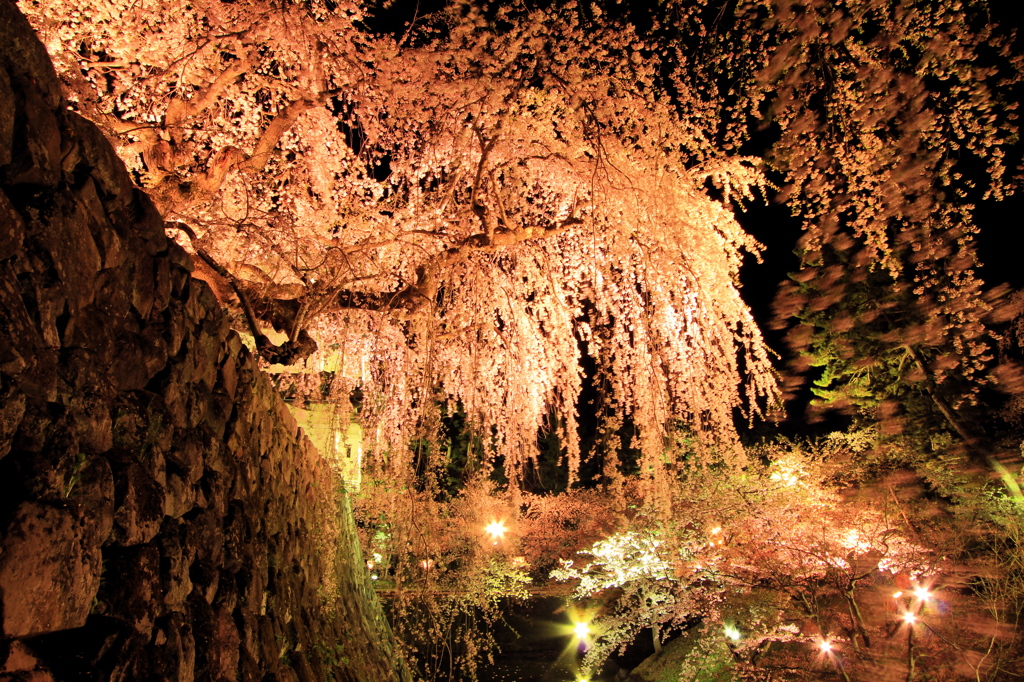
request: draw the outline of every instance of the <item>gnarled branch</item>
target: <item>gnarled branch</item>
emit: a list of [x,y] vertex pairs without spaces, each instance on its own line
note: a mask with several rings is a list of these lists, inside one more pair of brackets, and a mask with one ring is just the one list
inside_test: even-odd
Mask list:
[[166,226],[178,229],[188,235],[198,257],[210,268],[227,281],[237,296],[251,333],[254,337],[258,354],[272,364],[290,365],[302,361],[318,349],[317,344],[303,329],[294,337],[279,346],[270,341],[262,332],[257,321],[257,315],[242,286],[238,280],[198,245],[198,239],[189,226],[180,222],[167,222]]

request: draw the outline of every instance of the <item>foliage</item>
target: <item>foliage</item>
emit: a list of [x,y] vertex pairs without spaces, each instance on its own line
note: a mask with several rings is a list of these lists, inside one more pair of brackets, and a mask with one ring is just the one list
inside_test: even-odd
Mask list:
[[[776,306],[801,306],[796,316],[801,326],[791,330],[790,343],[797,352],[796,368],[821,368],[813,386],[812,416],[827,410],[843,410],[863,422],[880,424],[882,437],[913,436],[925,442],[938,430],[947,431],[976,447],[981,418],[978,408],[984,387],[995,386],[1007,392],[1018,390],[1004,375],[990,373],[995,361],[993,322],[1006,319],[1015,306],[1003,287],[982,293],[980,286],[974,286],[970,304],[958,304],[957,323],[943,308],[944,295],[918,286],[903,274],[896,275],[871,260],[868,249],[856,247],[851,241],[840,241],[818,248],[816,261],[805,260],[803,268],[780,291]],[[944,278],[946,287],[967,295],[967,288],[950,284],[947,275],[933,277],[936,288]],[[898,250],[907,260],[912,260],[909,246]],[[973,255],[960,255],[973,263]]]
[[[979,591],[983,595],[985,608],[993,619],[1009,632],[1019,632],[1024,614],[1024,507],[1019,500],[995,493],[986,505],[989,516],[986,520],[993,525],[993,532],[987,534],[984,541],[990,571],[979,579]],[[1021,647],[1018,643],[1016,651],[1008,651],[1003,647],[990,646],[978,664],[984,664],[994,670],[1010,670],[1019,660]],[[991,635],[991,643],[995,644],[998,632]]]
[[[946,472],[963,466],[926,420],[968,404],[989,381],[991,297],[978,277],[971,201],[1013,191],[1004,152],[1017,136],[1010,91],[1024,72],[1006,37],[988,24],[985,0],[666,0],[654,3],[441,2],[398,31],[379,30],[378,7],[349,0],[270,1],[22,0],[64,79],[69,104],[107,131],[137,182],[148,189],[222,301],[240,309],[264,358],[306,363],[295,385],[347,408],[356,395],[370,469],[357,509],[363,544],[403,639],[428,676],[457,665],[471,672],[485,654],[501,598],[523,596],[526,580],[588,545],[593,560],[560,573],[616,603],[586,662],[591,665],[647,626],[714,632],[741,673],[771,665],[861,675],[917,655],[996,678],[1018,655],[997,625],[1019,619],[1019,524],[1013,506]],[[814,450],[786,444],[747,456],[738,445],[736,423],[756,418],[779,397],[766,346],[739,291],[739,265],[761,248],[736,222],[736,209],[763,197],[784,201],[803,223],[802,268],[778,300],[779,323],[798,318],[791,345],[823,370],[818,397],[885,416],[883,428],[916,421],[920,437],[908,455],[898,438],[867,455],[836,439]],[[578,431],[585,385],[593,385],[598,434],[633,431],[636,476],[626,476],[616,438],[599,438],[604,467],[597,491],[573,490],[585,455]],[[567,470],[566,494],[527,496],[518,488],[545,432]],[[926,579],[938,581],[946,614],[925,603],[918,639],[904,640],[892,592]],[[918,467],[930,492],[952,499],[950,508],[870,484]],[[508,489],[495,491],[477,459],[503,463]],[[502,519],[512,532],[495,546],[480,529]],[[843,651],[816,661],[808,650],[826,636]],[[950,613],[964,614],[974,629],[950,630]],[[978,561],[978,542],[992,551],[992,562]],[[267,339],[272,327],[286,336],[279,346]],[[966,530],[981,518],[982,541]],[[685,432],[686,447],[666,447]]]
[[[362,491],[354,497],[355,515],[360,528],[360,540],[376,591],[384,598],[395,633],[418,668],[420,679],[445,679],[453,667],[468,679],[475,675],[476,667],[497,652],[494,631],[501,626],[501,612],[512,601],[528,598],[534,588],[545,588],[549,571],[562,559],[612,532],[622,519],[612,507],[606,490],[575,490],[556,495],[513,494],[496,488],[492,482],[478,475],[452,496],[435,487],[399,484],[392,480],[366,476]],[[497,538],[487,532],[491,523],[499,523],[506,531]]]
[[494,632],[501,620],[501,607],[510,600],[526,599],[531,580],[525,558],[518,554],[515,536],[491,538],[484,530],[491,521],[502,520],[512,528],[515,508],[484,479],[477,477],[456,496],[436,496],[433,491],[395,483],[386,479],[365,478],[362,492],[354,499],[354,511],[360,530],[360,541],[375,589],[384,600],[395,633],[419,680],[450,679],[454,669],[466,679],[475,679],[477,666],[495,652]]
[[522,495],[519,499],[520,514],[515,523],[517,547],[538,583],[546,581],[551,571],[562,560],[614,533],[623,524],[624,514],[606,489],[574,489],[559,494],[539,495]]
[[[1005,162],[1006,149],[1019,139],[1011,89],[1020,83],[1020,55],[1012,53],[1010,39],[988,24],[986,3],[855,2],[786,4],[779,20],[797,32],[785,58],[777,55],[774,66],[784,93],[776,104],[801,123],[784,130],[780,142],[802,149],[800,155],[776,155],[776,162],[790,180],[791,205],[811,223],[800,243],[801,268],[780,291],[776,304],[776,325],[784,326],[796,319],[788,340],[798,356],[793,369],[822,368],[814,390],[817,407],[865,412],[882,420],[885,432],[924,431],[939,424],[971,441],[969,417],[955,416],[959,408],[976,404],[982,387],[993,384],[991,369],[995,344],[987,326],[1003,291],[986,292],[978,274],[973,204],[983,198],[1001,198],[1017,187]],[[970,91],[969,104],[959,98]]]
[[661,650],[658,638],[658,625],[669,618],[678,606],[671,579],[673,567],[658,551],[662,542],[648,533],[625,532],[616,534],[598,542],[584,552],[592,558],[585,567],[576,567],[573,560],[564,560],[560,568],[552,571],[551,578],[557,580],[579,580],[573,594],[579,599],[608,590],[617,590],[615,613],[601,621],[601,626],[584,659],[584,670],[601,661],[616,649],[623,648],[635,639],[641,628],[653,627],[656,650]]
[[[840,437],[809,448],[779,442],[759,453],[766,464],[711,471],[698,465],[683,472],[674,491],[672,516],[665,519],[633,518],[630,529],[580,552],[584,559],[554,572],[553,578],[577,580],[574,597],[605,600],[605,613],[591,625],[596,634],[583,662],[587,670],[597,670],[605,658],[632,641],[641,629],[681,630],[707,647],[725,647],[732,653],[729,668],[737,677],[757,679],[773,670],[786,670],[791,679],[819,679],[823,673],[858,679],[905,670],[910,659],[936,679],[997,679],[1020,661],[1016,627],[1020,612],[1018,549],[1012,532],[1020,518],[1020,504],[1001,493],[987,491],[968,475],[946,476],[947,491],[957,477],[962,500],[953,505],[931,501],[923,494],[925,481],[908,469],[847,468],[850,453]],[[695,678],[715,673],[696,657],[683,657]],[[954,463],[954,470],[965,470],[962,458]],[[829,642],[830,652],[822,653],[822,642]],[[913,613],[912,625],[903,619]]]
[[[438,420],[425,414],[438,399],[458,401],[480,431],[492,430],[512,481],[535,451],[537,432],[552,411],[572,422],[581,385],[581,350],[600,365],[610,420],[632,414],[649,457],[659,450],[671,418],[681,419],[712,440],[730,440],[736,407],[752,415],[775,393],[765,348],[736,286],[741,254],[759,248],[732,217],[733,202],[749,200],[765,185],[756,160],[716,150],[684,115],[679,100],[705,107],[699,91],[675,85],[671,101],[651,48],[628,26],[570,4],[543,11],[518,4],[489,7],[455,5],[422,19],[402,38],[367,31],[362,9],[350,3],[140,3],[114,0],[86,8],[72,0],[25,7],[53,53],[75,105],[114,134],[123,158],[171,217],[190,226],[198,249],[223,265],[237,292],[248,292],[254,313],[288,332],[296,344],[303,330],[343,356],[337,400],[359,385],[374,400],[362,419],[398,468],[406,464],[405,445]],[[580,458],[576,430],[565,425],[559,433],[573,474]]]
[[580,580],[577,592],[584,595],[621,586],[629,582],[640,581],[657,581],[669,578],[670,564],[659,555],[658,548],[662,542],[649,535],[642,535],[635,532],[618,533],[595,543],[586,552],[591,558],[584,573],[575,568],[573,560],[566,560],[561,568],[552,572],[552,577],[559,580]]
[[[984,2],[885,0],[745,0],[722,7],[710,0],[640,4],[443,3],[399,31],[375,31],[377,8],[349,2],[272,3],[260,0],[171,3],[60,0],[24,4],[53,55],[74,106],[109,131],[127,165],[193,239],[204,275],[226,299],[236,297],[254,327],[257,317],[288,334],[288,353],[267,342],[260,349],[294,360],[321,346],[308,367],[341,361],[332,398],[343,403],[357,386],[371,399],[361,418],[377,445],[369,449],[398,469],[409,464],[406,444],[439,428],[436,403],[463,409],[475,431],[493,435],[483,457],[500,456],[512,482],[537,453],[537,432],[551,425],[565,449],[572,484],[582,456],[575,426],[584,366],[590,361],[602,395],[598,417],[613,431],[627,420],[637,428],[642,469],[662,478],[661,451],[675,421],[728,454],[737,410],[754,417],[776,396],[765,347],[736,286],[741,256],[759,249],[733,218],[734,206],[771,190],[766,167],[782,182],[780,195],[805,222],[802,275],[821,295],[790,297],[780,312],[832,334],[813,350],[833,383],[851,379],[851,396],[863,388],[840,339],[863,314],[838,283],[845,265],[825,261],[823,248],[855,244],[859,268],[891,275],[898,296],[924,296],[939,352],[919,362],[939,385],[951,362],[965,381],[977,383],[988,355],[979,327],[988,311],[977,280],[968,200],[974,191],[1001,196],[1010,189],[1003,153],[1015,136],[1007,93],[1020,71],[1005,39],[987,25]],[[988,186],[973,188],[963,175],[974,164],[985,167]],[[739,155],[753,147],[763,158]]]

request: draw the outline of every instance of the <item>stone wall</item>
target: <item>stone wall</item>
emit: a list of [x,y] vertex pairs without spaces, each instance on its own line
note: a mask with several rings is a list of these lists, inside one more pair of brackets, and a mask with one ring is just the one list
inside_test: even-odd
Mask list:
[[127,172],[97,128],[67,108],[46,52],[11,0],[0,0],[0,680],[388,680],[408,677],[393,655],[391,634],[370,589],[347,505],[335,476],[301,432],[269,382],[228,324],[207,285],[191,277],[190,257],[165,236],[161,217],[145,194],[134,188]]

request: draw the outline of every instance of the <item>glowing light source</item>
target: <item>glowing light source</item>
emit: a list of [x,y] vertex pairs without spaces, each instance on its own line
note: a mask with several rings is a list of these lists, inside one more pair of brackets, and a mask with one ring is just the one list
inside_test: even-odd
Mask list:
[[820,648],[823,653],[830,653],[832,650],[832,646],[828,640],[822,640],[819,645]]
[[796,485],[799,481],[799,479],[794,472],[783,469],[782,471],[777,471],[771,474],[770,479],[774,481],[782,481],[788,486]]
[[739,641],[741,637],[740,631],[736,627],[726,625],[724,631],[726,637],[733,641]]
[[931,597],[931,593],[927,589],[923,587],[919,587],[915,589],[914,593],[917,598],[922,601],[929,599]]
[[724,538],[722,535],[722,526],[717,526],[709,530],[709,536],[712,536],[710,541],[708,544],[709,547],[713,547],[717,545],[724,545]]
[[902,591],[897,591],[892,595],[893,599],[899,599],[902,595],[903,594]]
[[499,521],[493,521],[485,527],[485,531],[491,538],[495,544],[502,539],[507,530],[503,522]]
[[585,639],[589,633],[589,627],[587,623],[583,622],[578,622],[574,624],[574,634],[576,638],[581,639]]
[[917,620],[915,615],[910,612],[906,612],[903,616],[904,621],[909,624],[913,624]]

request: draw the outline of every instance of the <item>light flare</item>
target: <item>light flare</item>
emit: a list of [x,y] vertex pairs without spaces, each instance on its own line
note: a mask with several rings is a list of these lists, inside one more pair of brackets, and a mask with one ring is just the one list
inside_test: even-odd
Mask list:
[[507,529],[502,521],[495,520],[487,525],[484,530],[489,535],[493,542],[493,544],[497,544],[504,536],[507,531]]

